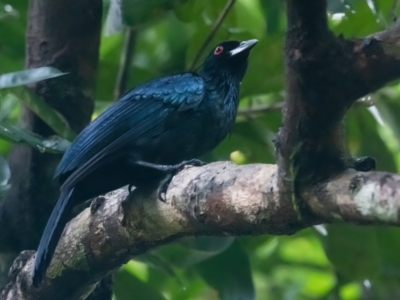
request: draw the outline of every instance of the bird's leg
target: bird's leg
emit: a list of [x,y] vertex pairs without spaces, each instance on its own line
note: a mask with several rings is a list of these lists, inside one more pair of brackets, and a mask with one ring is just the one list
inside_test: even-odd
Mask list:
[[146,167],[161,171],[167,173],[166,177],[161,181],[158,191],[158,199],[164,202],[166,201],[165,196],[169,185],[174,175],[180,171],[184,167],[188,165],[195,166],[202,166],[206,164],[206,163],[198,159],[192,159],[190,160],[184,161],[178,164],[172,165],[163,165],[150,163],[143,161],[135,161],[134,164],[140,166]]
[[206,164],[206,163],[198,159],[193,159],[185,161],[184,161],[178,164],[172,165],[164,165],[151,163],[143,161],[135,161],[134,164],[140,166],[146,167],[158,170],[164,172],[168,173],[175,172],[181,169],[187,165],[196,166],[202,166]]

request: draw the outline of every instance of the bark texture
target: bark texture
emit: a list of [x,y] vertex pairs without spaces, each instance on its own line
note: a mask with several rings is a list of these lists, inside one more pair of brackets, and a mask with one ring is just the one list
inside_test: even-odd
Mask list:
[[211,235],[228,235],[291,234],[303,228],[322,223],[331,223],[350,222],[366,225],[371,224],[400,225],[400,176],[382,172],[360,172],[349,170],[332,180],[321,183],[306,191],[302,196],[307,201],[310,217],[307,221],[298,221],[294,205],[289,198],[282,198],[278,185],[278,166],[259,164],[238,166],[227,162],[219,162],[200,167],[188,168],[175,176],[168,190],[166,203],[159,201],[155,194],[144,194],[137,190],[130,197],[127,191],[119,190],[97,198],[92,202],[91,206],[70,222],[65,229],[47,274],[47,279],[39,289],[32,289],[30,273],[34,251],[24,251],[15,262],[10,274],[11,280],[0,299],[18,299],[23,300],[44,299],[82,299],[95,288],[95,283],[116,268],[133,257],[151,250],[160,245],[167,244],[184,236]]

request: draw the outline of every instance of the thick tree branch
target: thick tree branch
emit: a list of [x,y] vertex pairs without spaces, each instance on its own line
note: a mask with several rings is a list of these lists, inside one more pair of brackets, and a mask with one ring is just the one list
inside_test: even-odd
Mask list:
[[349,171],[328,182],[321,183],[303,193],[303,197],[308,203],[312,217],[307,220],[297,221],[295,209],[290,197],[282,198],[280,194],[288,192],[279,190],[277,184],[278,169],[276,165],[267,165],[259,164],[238,166],[228,162],[220,162],[197,168],[188,168],[175,176],[168,191],[166,204],[158,200],[155,195],[146,195],[137,190],[129,199],[127,191],[119,190],[95,199],[92,205],[68,224],[57,249],[43,286],[35,291],[31,286],[30,270],[33,260],[31,251],[23,252],[14,264],[11,274],[11,280],[0,299],[13,299],[16,294],[20,300],[31,299],[76,299],[92,290],[95,283],[108,273],[133,257],[187,235],[196,235],[291,234],[303,228],[323,222],[328,223],[347,222],[366,224],[400,225],[400,175],[376,172],[366,173]]
[[283,125],[276,140],[278,163],[280,170],[280,188],[283,190],[291,188],[295,193],[294,198],[300,210],[305,204],[300,198],[301,190],[320,181],[336,176],[347,169],[356,166],[345,143],[342,121],[349,107],[361,97],[372,92],[400,76],[400,55],[397,50],[400,42],[400,23],[385,31],[362,39],[346,39],[334,36],[327,26],[326,0],[286,0],[287,4],[288,26],[285,49],[287,88]]

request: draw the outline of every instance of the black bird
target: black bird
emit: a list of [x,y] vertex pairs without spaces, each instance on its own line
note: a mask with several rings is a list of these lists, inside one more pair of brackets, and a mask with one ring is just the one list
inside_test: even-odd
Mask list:
[[86,200],[129,184],[139,186],[155,180],[159,181],[167,175],[159,190],[159,196],[166,191],[170,178],[181,167],[186,164],[198,165],[201,161],[194,159],[210,151],[222,141],[233,128],[238,107],[240,84],[246,72],[248,56],[257,40],[242,41],[225,41],[216,46],[206,58],[198,73],[189,72],[158,78],[138,86],[125,94],[120,100],[112,105],[87,126],[73,142],[64,155],[55,173],[61,184],[60,195],[44,230],[36,255],[32,276],[34,286],[39,286],[50,263],[57,244],[73,207]]

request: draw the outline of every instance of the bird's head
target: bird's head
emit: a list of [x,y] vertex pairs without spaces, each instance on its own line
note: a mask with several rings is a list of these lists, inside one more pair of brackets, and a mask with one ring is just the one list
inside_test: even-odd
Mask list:
[[246,41],[225,41],[215,46],[205,60],[202,67],[202,72],[208,75],[229,74],[236,78],[240,81],[242,80],[246,71],[248,62],[248,58],[250,51],[256,44],[259,40],[253,39]]

